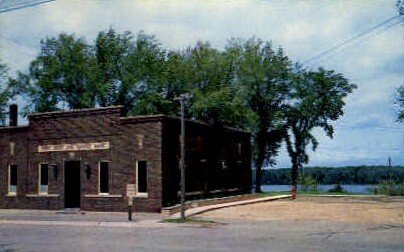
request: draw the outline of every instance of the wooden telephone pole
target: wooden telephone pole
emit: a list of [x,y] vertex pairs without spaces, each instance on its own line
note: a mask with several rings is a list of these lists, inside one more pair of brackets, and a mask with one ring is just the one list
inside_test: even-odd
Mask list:
[[180,195],[181,209],[181,221],[185,221],[185,117],[185,103],[184,105],[185,100],[191,99],[191,95],[184,93],[186,94],[182,94],[178,97],[174,98],[175,101],[179,101],[181,105],[181,128],[180,143],[181,153],[180,162],[181,178],[180,185],[181,191]]

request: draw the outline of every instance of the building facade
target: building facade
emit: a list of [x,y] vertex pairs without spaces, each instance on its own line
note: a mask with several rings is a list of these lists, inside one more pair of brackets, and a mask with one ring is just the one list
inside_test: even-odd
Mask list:
[[[0,208],[35,209],[53,209],[78,208],[88,211],[126,211],[128,203],[126,192],[127,184],[135,184],[135,196],[133,200],[133,210],[138,211],[158,212],[164,207],[179,203],[180,119],[161,115],[129,117],[121,117],[121,107],[104,108],[40,113],[28,116],[29,124],[25,126],[16,126],[16,109],[11,108],[10,126],[0,128]],[[186,192],[189,197],[197,195],[208,197],[217,193],[243,193],[250,192],[251,180],[251,150],[249,133],[227,128],[219,128],[206,124],[187,120],[185,141],[186,151]]]

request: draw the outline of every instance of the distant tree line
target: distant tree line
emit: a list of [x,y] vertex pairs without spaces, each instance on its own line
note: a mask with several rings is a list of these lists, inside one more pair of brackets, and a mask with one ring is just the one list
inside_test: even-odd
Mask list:
[[[338,183],[347,184],[377,184],[385,181],[389,181],[390,179],[396,183],[404,183],[404,166],[395,166],[391,167],[385,166],[350,166],[348,167],[307,167],[300,171],[300,173],[304,173],[304,176],[311,176],[318,184],[334,184]],[[279,169],[263,170],[262,179],[262,184],[291,184],[291,169],[284,169]]]
[[[254,164],[257,178],[256,192],[260,191],[261,172],[262,167],[273,165],[282,142],[286,143],[292,166],[291,184],[296,185],[299,169],[309,162],[308,148],[316,149],[318,142],[313,133],[314,128],[324,130],[329,137],[333,136],[333,122],[343,116],[344,98],[356,88],[345,76],[332,70],[320,69],[307,69],[296,62],[292,62],[282,49],[257,38],[246,39],[230,39],[225,48],[220,50],[212,47],[208,42],[199,42],[183,50],[166,50],[154,36],[142,32],[136,35],[129,32],[119,33],[112,29],[99,32],[95,40],[89,43],[83,38],[63,33],[55,37],[48,37],[41,40],[39,53],[27,70],[18,72],[17,77],[8,79],[4,94],[10,97],[20,96],[29,104],[24,109],[25,113],[122,105],[124,112],[128,115],[158,114],[177,115],[180,107],[173,99],[181,93],[190,93],[193,97],[187,104],[186,117],[211,123],[218,126],[229,126],[250,131],[252,135]],[[5,106],[0,99],[0,114]]]

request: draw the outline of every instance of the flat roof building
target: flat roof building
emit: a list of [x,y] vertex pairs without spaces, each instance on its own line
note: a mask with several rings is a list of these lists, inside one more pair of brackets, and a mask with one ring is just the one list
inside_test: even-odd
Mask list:
[[[133,200],[133,210],[138,211],[158,212],[164,207],[179,204],[180,174],[179,168],[180,150],[180,118],[157,115],[129,117],[121,117],[121,106],[104,108],[38,113],[28,116],[29,124],[25,126],[17,126],[16,108],[12,108],[10,126],[0,128],[0,208],[37,209],[53,209],[76,208],[89,211],[126,211],[128,202],[126,195],[126,184],[135,184],[135,196]],[[197,195],[208,197],[217,193],[245,193],[251,191],[251,150],[249,133],[233,129],[216,127],[203,123],[187,120],[186,125],[186,192],[188,196]]]

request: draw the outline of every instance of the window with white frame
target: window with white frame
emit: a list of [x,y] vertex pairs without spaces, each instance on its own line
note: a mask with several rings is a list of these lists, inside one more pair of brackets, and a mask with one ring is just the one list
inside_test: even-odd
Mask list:
[[109,162],[104,161],[99,163],[99,194],[108,194],[109,192]]
[[136,164],[136,195],[141,197],[142,196],[146,196],[147,198],[147,188],[148,190],[147,181],[147,162],[145,161],[137,161]]
[[39,167],[39,179],[38,183],[39,187],[39,194],[48,194],[48,183],[49,165],[47,164],[40,164]]
[[8,178],[8,195],[17,195],[17,165],[9,165]]

